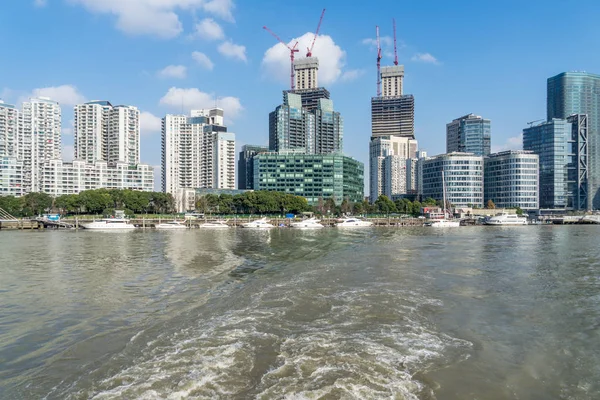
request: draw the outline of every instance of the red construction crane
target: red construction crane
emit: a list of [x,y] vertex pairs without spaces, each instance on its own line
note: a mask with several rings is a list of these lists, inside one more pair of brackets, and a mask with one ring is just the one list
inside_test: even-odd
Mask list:
[[312,51],[315,44],[316,39],[320,30],[320,29],[325,11],[327,10],[323,9],[320,18],[317,28],[315,32],[315,36],[314,37],[311,45],[310,48],[307,48],[308,51],[307,52],[306,57],[311,57],[312,55]]
[[263,25],[263,29],[267,30],[270,34],[276,38],[276,39],[290,50],[291,70],[290,80],[291,84],[291,89],[293,90],[295,89],[294,74],[294,53],[298,52],[300,51],[296,48],[298,44],[298,42],[297,42],[291,47],[282,40],[272,31],[267,27]]
[[394,48],[394,65],[398,65],[397,45],[396,40],[396,27],[395,18],[393,18],[393,30]]
[[377,96],[380,97],[381,95],[381,58],[382,60],[381,52],[380,39],[379,30],[379,26],[376,26],[376,30],[377,50]]

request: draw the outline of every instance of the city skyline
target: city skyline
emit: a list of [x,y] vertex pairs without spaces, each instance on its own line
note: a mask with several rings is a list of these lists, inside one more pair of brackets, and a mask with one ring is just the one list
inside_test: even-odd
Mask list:
[[[521,131],[527,122],[545,117],[546,79],[561,72],[576,70],[599,71],[597,55],[575,49],[588,47],[599,28],[569,22],[575,16],[563,15],[560,8],[547,3],[519,5],[519,14],[508,4],[472,8],[468,16],[450,5],[440,3],[436,8],[415,4],[401,6],[391,1],[382,3],[389,11],[384,19],[374,10],[366,9],[359,13],[343,7],[337,2],[305,2],[300,5],[270,3],[258,10],[240,2],[222,1],[164,1],[164,7],[144,15],[135,15],[139,7],[151,7],[143,0],[136,0],[128,9],[114,5],[94,5],[93,1],[33,0],[10,4],[0,18],[0,31],[7,37],[19,37],[19,41],[8,41],[6,51],[14,57],[0,66],[0,74],[11,78],[0,85],[0,97],[8,103],[18,105],[30,95],[48,95],[61,103],[63,116],[63,158],[68,158],[72,148],[72,105],[95,99],[111,99],[117,104],[129,104],[140,108],[143,162],[160,166],[160,118],[169,113],[184,111],[196,108],[209,108],[216,103],[231,117],[230,125],[237,135],[237,151],[245,144],[265,145],[268,141],[268,114],[280,100],[278,93],[289,86],[289,52],[260,28],[266,24],[285,41],[299,37],[299,57],[303,57],[323,7],[328,8],[313,54],[321,60],[319,79],[331,91],[338,110],[345,116],[344,151],[367,165],[369,156],[364,144],[370,135],[369,100],[375,93],[375,52],[372,45],[376,24],[380,26],[384,51],[382,65],[392,65],[391,15],[398,21],[399,60],[405,69],[405,92],[414,94],[417,104],[415,115],[415,133],[422,148],[432,154],[444,153],[445,124],[460,115],[474,113],[493,120],[492,152],[509,148],[521,149]],[[553,17],[559,17],[572,28],[550,41],[545,38],[554,29]],[[39,42],[40,30],[48,21],[62,28],[45,31],[47,39]],[[551,50],[562,47],[569,50],[569,57],[557,58]],[[143,16],[157,19],[154,24],[137,24]],[[38,69],[40,55],[52,68]],[[591,12],[600,6],[586,1]],[[109,49],[109,57],[98,57]],[[471,35],[472,30],[481,30],[479,35]],[[291,12],[296,18],[282,18]],[[533,17],[537,28],[530,26]]]

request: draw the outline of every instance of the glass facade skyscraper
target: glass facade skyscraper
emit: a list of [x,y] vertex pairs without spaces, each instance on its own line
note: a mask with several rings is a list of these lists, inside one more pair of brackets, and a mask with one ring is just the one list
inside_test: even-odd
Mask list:
[[588,130],[587,135],[588,157],[588,196],[594,209],[600,209],[600,75],[583,72],[565,72],[547,79],[547,118],[549,122],[556,118],[565,119],[574,114],[588,114]]
[[569,149],[568,142],[572,133],[572,124],[563,119],[552,119],[552,120],[523,130],[523,149],[531,151],[539,155],[539,181],[540,189],[539,200],[540,208],[568,208],[568,175]]
[[484,203],[491,199],[497,208],[506,208],[519,207],[526,210],[539,208],[539,156],[530,151],[507,151],[493,154],[484,158]]
[[456,119],[446,125],[447,131],[447,136],[446,140],[447,148],[447,153],[456,152],[466,152],[481,156],[486,156],[490,154],[491,150],[491,121],[473,114],[469,114]]
[[253,170],[253,158],[255,155],[269,150],[267,146],[249,145],[244,145],[239,153],[238,166],[238,189],[242,190],[253,189],[253,179],[254,175]]

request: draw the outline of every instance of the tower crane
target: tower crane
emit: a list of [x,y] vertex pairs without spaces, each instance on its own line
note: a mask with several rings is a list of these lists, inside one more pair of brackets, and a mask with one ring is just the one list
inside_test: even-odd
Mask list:
[[291,68],[290,82],[291,84],[291,90],[295,90],[294,73],[294,57],[295,59],[294,53],[298,52],[300,51],[296,48],[299,42],[296,41],[294,45],[291,47],[280,39],[278,35],[277,35],[267,27],[263,25],[263,29],[267,31],[273,36],[281,43],[288,48],[290,52]]
[[320,30],[320,29],[325,11],[327,10],[325,9],[323,9],[320,18],[311,46],[308,49],[307,47],[307,52],[306,57],[311,57],[312,55],[312,51],[315,44],[316,39]]
[[398,65],[397,45],[396,34],[396,25],[395,18],[393,18],[393,30],[394,48],[394,65]]
[[381,61],[382,57],[381,54],[380,37],[379,30],[379,26],[376,26],[376,30],[377,50],[377,96],[380,97],[381,95]]

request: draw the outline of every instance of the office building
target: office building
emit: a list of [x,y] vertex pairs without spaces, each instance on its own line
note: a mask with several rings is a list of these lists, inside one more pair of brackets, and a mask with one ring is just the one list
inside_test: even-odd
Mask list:
[[[589,159],[587,168],[589,189],[588,195],[590,204],[594,209],[600,209],[600,75],[583,72],[566,72],[547,79],[547,119],[550,123],[554,118],[566,119],[575,114],[587,114],[587,142]],[[542,165],[542,160],[540,156],[540,165]],[[543,198],[540,194],[540,203]]]
[[531,151],[539,156],[539,202],[540,208],[567,208],[568,186],[567,178],[568,150],[567,142],[571,135],[572,124],[563,119],[555,119],[524,129],[523,134],[523,149]]
[[420,175],[419,179],[422,184],[419,188],[419,193],[423,199],[432,198],[439,201],[443,200],[443,176],[446,188],[446,200],[454,207],[484,207],[484,164],[483,157],[468,153],[450,153],[431,157],[419,159],[419,171]]
[[292,151],[279,153],[271,152],[254,155],[254,190],[279,191],[305,197],[310,205],[316,205],[320,199],[333,198],[338,205],[345,199],[351,202],[362,202],[364,197],[364,167],[362,163],[349,157],[339,154],[307,154]]
[[[415,157],[417,151],[418,143],[414,138],[398,136],[384,136],[380,137],[372,137],[369,146],[370,174],[370,201],[374,202],[380,195],[385,194],[389,197],[400,194],[405,194],[406,192],[398,192],[400,186],[392,186],[392,181],[399,182],[403,180],[406,181],[406,176],[391,175],[392,171],[396,171],[400,174],[406,174],[406,165],[403,169],[391,168],[392,158],[396,159],[395,163],[399,162],[398,159],[402,159],[407,160]],[[385,162],[388,157],[391,157],[389,161]],[[390,168],[385,168],[387,164]]]
[[534,210],[539,208],[539,156],[530,151],[506,151],[492,154],[484,158],[484,205],[491,199],[497,208],[514,208],[519,207],[524,210]]
[[127,189],[141,191],[154,191],[154,184],[153,167],[145,164],[140,164],[133,166],[128,163],[122,162],[111,164],[105,161],[97,161],[93,163],[88,163],[83,160],[75,160],[70,163],[59,160],[51,160],[46,162],[43,168],[41,187],[42,191],[56,197],[67,194],[77,194],[85,190],[93,190],[102,188],[111,189]]
[[23,162],[15,157],[1,156],[0,154],[0,196],[6,196],[8,195],[18,197],[25,194],[23,182]]
[[575,114],[566,119],[555,119],[524,129],[523,134],[523,149],[531,151],[539,156],[539,198],[540,208],[579,210],[589,210],[593,207],[588,177],[590,167],[588,161],[590,157],[588,153],[589,146],[588,119],[587,115],[581,114]]
[[414,138],[414,97],[411,95],[399,95],[401,96],[381,97],[373,97],[371,101],[372,127],[372,136],[401,136]]
[[457,152],[463,152],[472,153],[476,155],[485,156],[490,155],[491,143],[491,121],[473,114],[469,114],[453,120],[446,125],[446,153]]
[[269,149],[276,152],[283,151],[302,151],[308,154],[325,154],[337,152],[341,152],[343,147],[343,119],[340,113],[335,111],[332,100],[324,98],[318,99],[316,108],[312,111],[302,106],[302,95],[287,90],[284,94],[284,103],[269,114]]
[[227,128],[224,124],[223,110],[218,108],[203,110],[193,110],[189,116],[183,115],[166,115],[162,120],[162,188],[164,192],[170,193],[175,197],[184,189],[212,188],[235,189],[235,134],[227,132]]
[[133,165],[140,163],[140,113],[136,107],[119,105],[114,107],[109,101],[93,101],[84,104],[76,105],[74,109],[74,140],[75,158],[90,163],[97,161],[107,161],[112,163],[123,162]]
[[41,191],[41,174],[44,163],[50,160],[61,158],[61,109],[58,103],[46,97],[30,99],[23,103],[23,109],[21,114],[22,122],[18,151],[18,157],[23,163],[23,184],[25,193]]
[[269,151],[268,146],[247,145],[243,145],[239,154],[238,165],[238,189],[242,190],[253,189],[253,179],[254,175],[253,168],[253,157],[258,154]]

